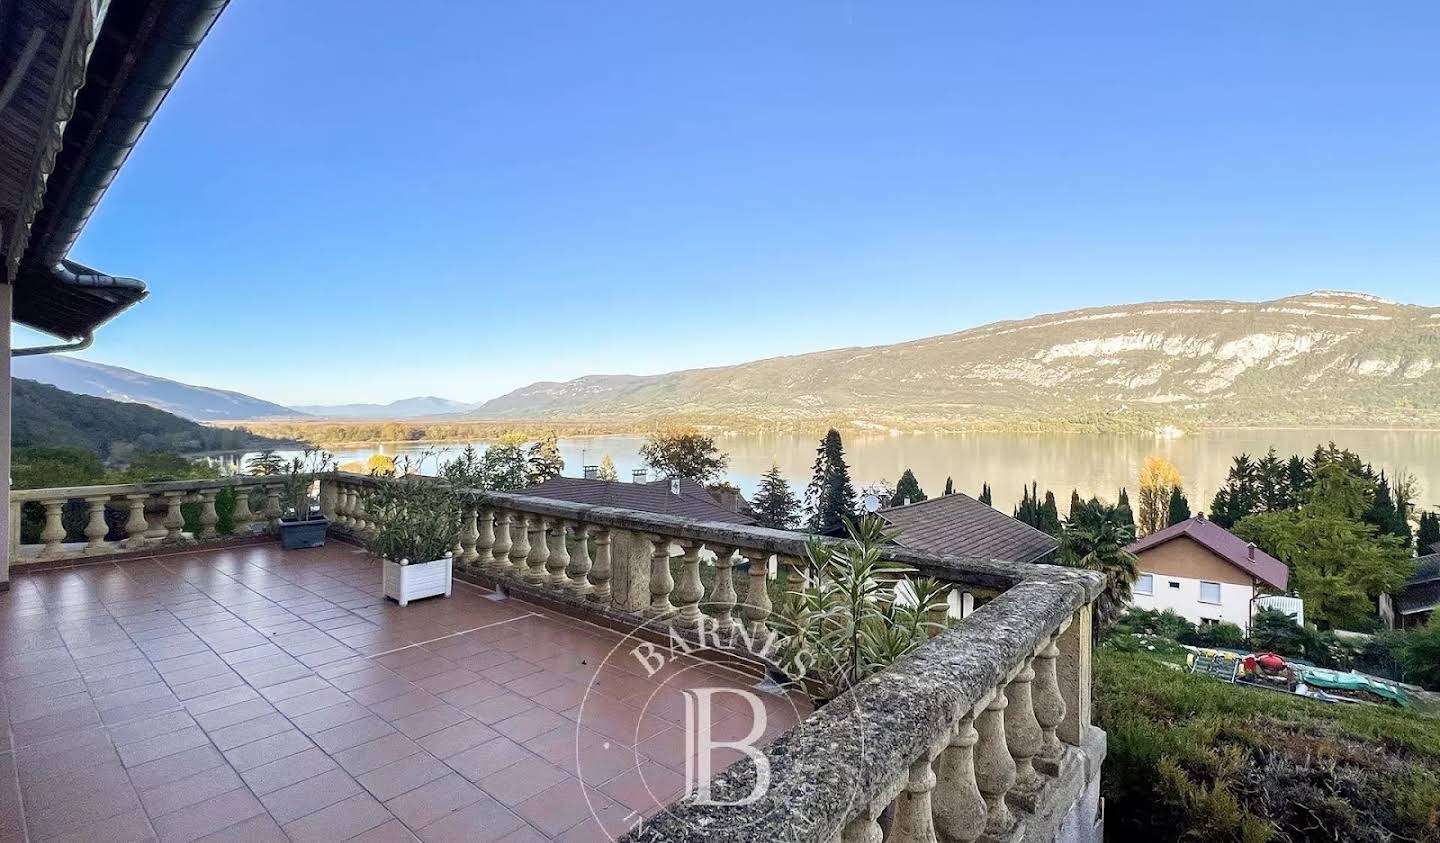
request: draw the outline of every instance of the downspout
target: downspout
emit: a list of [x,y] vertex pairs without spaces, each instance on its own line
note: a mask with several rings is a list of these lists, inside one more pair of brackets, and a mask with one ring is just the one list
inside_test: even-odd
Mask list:
[[[59,284],[82,289],[99,290],[113,289],[134,295],[137,301],[146,295],[145,283],[137,279],[112,276],[93,271],[77,272],[61,261],[51,268],[51,278]],[[83,350],[91,346],[94,340],[93,329],[85,332],[77,342],[16,349],[11,350],[12,357],[30,356]]]
[[93,332],[87,332],[78,342],[15,349],[11,349],[11,357],[31,356],[85,350],[93,344],[94,338]]

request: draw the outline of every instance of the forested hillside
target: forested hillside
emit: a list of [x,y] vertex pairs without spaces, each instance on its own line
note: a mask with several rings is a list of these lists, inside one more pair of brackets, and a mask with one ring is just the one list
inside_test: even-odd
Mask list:
[[207,427],[146,405],[73,394],[48,385],[16,378],[12,390],[12,447],[49,446],[77,446],[91,451],[106,459],[142,451],[187,452],[236,449],[275,443],[241,430]]

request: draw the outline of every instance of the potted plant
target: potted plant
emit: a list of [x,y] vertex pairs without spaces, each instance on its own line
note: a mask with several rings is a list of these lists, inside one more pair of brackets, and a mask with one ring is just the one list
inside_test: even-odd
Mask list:
[[850,541],[840,543],[824,542],[812,537],[807,545],[808,577],[801,590],[788,592],[778,610],[775,625],[785,638],[777,654],[778,667],[791,684],[802,687],[818,708],[871,675],[877,673],[946,628],[951,586],[930,578],[911,578],[914,568],[882,558],[884,548],[894,537],[881,518],[871,515],[857,523],[844,520]]
[[325,545],[329,521],[320,511],[318,504],[311,491],[319,474],[335,470],[336,464],[329,453],[321,450],[306,449],[301,457],[294,457],[286,467],[283,485],[283,511],[279,523],[279,532],[283,548],[288,550],[319,547]]
[[366,494],[366,511],[376,514],[377,529],[366,540],[366,548],[383,559],[383,596],[395,599],[402,608],[411,600],[451,593],[453,554],[459,535],[458,502],[446,484],[422,475],[409,475],[389,480]]

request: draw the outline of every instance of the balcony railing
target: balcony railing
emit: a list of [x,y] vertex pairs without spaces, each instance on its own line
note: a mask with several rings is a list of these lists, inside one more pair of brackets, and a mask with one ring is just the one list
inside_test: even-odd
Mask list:
[[[1098,768],[1104,752],[1104,735],[1090,724],[1091,605],[1104,583],[1098,574],[1066,568],[934,556],[896,549],[889,556],[979,597],[979,607],[889,669],[868,678],[768,745],[763,761],[739,760],[711,781],[705,800],[691,793],[630,832],[628,840],[824,841],[835,842],[1097,839]],[[723,649],[766,637],[771,627],[773,578],[797,589],[804,581],[805,538],[795,533],[479,490],[464,492],[456,572],[607,625],[705,640]],[[11,564],[84,562],[110,555],[249,536],[268,530],[281,513],[281,480],[261,477],[11,492]],[[335,472],[319,481],[319,501],[335,535],[361,539],[379,518],[367,509],[367,492],[388,480]],[[26,505],[44,512],[39,544],[19,545],[20,511]],[[763,767],[768,774],[765,788],[756,788]]]
[[[818,711],[765,750],[768,784],[754,800],[759,763],[740,760],[712,781],[707,799],[684,798],[631,832],[627,840],[826,841],[853,843],[1052,839],[1065,827],[1070,840],[1094,838],[1103,734],[1090,725],[1091,606],[1104,584],[1099,574],[1074,569],[939,557],[896,549],[888,555],[928,575],[993,598],[891,668],[873,676]],[[794,589],[803,584],[804,537],[795,533],[479,490],[467,495],[455,557],[461,568],[497,583],[617,622],[700,635],[705,642],[753,640],[765,636],[773,609],[769,577],[779,575]],[[365,504],[367,489],[385,480],[337,473],[322,483],[321,506],[337,530],[361,535],[375,523]],[[706,590],[701,565],[714,566],[713,586]],[[677,548],[679,576],[672,573]]]

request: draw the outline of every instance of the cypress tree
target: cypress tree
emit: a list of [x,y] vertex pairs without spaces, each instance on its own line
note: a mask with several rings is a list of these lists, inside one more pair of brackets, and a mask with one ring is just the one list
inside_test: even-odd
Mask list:
[[1116,509],[1117,514],[1121,519],[1123,523],[1128,524],[1133,533],[1135,525],[1134,515],[1130,503],[1127,489],[1122,487],[1119,493]]
[[1061,523],[1056,499],[1052,491],[1047,490],[1044,502],[1039,509],[1039,522],[1038,527],[1043,531],[1052,536],[1059,536],[1061,529]]
[[1192,515],[1188,501],[1181,487],[1173,487],[1168,506],[1167,526],[1172,526],[1189,519]]
[[1417,534],[1417,542],[1420,555],[1440,552],[1440,514],[1427,512],[1422,512],[1419,521],[1419,530]]
[[982,490],[978,498],[979,501],[987,505],[993,506],[993,497],[988,483],[982,483]]
[[832,428],[821,441],[817,451],[812,480],[806,492],[806,505],[809,512],[808,527],[812,532],[823,533],[840,528],[844,518],[854,513],[856,506],[856,495],[844,457],[843,443],[839,432]]
[[947,477],[943,493],[945,495],[949,495],[954,494],[954,486],[952,477]]
[[1078,489],[1072,489],[1072,494],[1067,518],[1072,519],[1076,517],[1077,512],[1083,506],[1083,502],[1078,492]]
[[907,503],[916,503],[926,500],[927,498],[912,471],[906,468],[896,486],[895,492],[889,503],[890,506],[898,506]]
[[1032,482],[1031,486],[1022,488],[1022,500],[1015,510],[1013,517],[1022,522],[1034,527],[1041,528],[1040,502],[1038,496],[1038,483]]

